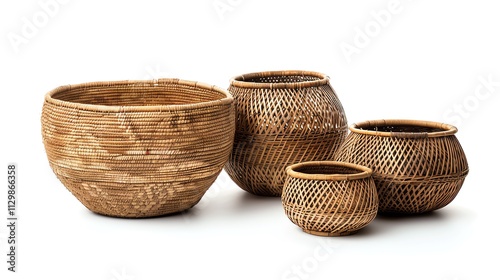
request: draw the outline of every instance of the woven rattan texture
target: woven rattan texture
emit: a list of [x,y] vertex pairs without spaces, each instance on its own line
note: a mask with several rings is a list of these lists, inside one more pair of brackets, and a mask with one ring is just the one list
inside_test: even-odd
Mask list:
[[[291,221],[307,232],[319,235],[333,236],[342,235],[348,235],[354,233],[367,225],[376,217],[378,206],[378,202],[377,193],[373,179],[370,177],[352,180],[312,180],[288,176],[283,190],[282,201],[285,212]],[[322,167],[302,168],[299,172],[322,174],[349,174],[358,173],[361,171],[350,168],[333,166],[324,166]]]
[[396,132],[392,137],[368,135],[352,131],[336,155],[334,160],[349,162],[373,168],[373,176],[378,190],[379,200],[379,209],[380,213],[397,214],[415,214],[432,211],[443,207],[450,203],[457,195],[469,170],[467,161],[463,150],[457,138],[453,135],[438,137],[425,137],[426,133],[420,133],[418,137],[411,137],[412,133],[400,135]]
[[152,82],[130,81],[93,83],[61,87],[47,94],[42,113],[42,130],[43,140],[50,165],[61,182],[91,211],[105,215],[124,217],[143,217],[163,215],[185,210],[195,205],[218,176],[231,151],[235,127],[233,99],[227,91],[192,82],[169,79]]
[[[274,72],[262,73],[260,78],[245,79],[246,85],[242,82],[232,83],[229,90],[235,99],[236,107],[236,131],[234,147],[229,160],[225,168],[230,177],[243,189],[254,194],[268,196],[280,196],[286,177],[285,168],[289,165],[304,161],[331,159],[335,152],[347,135],[347,122],[344,110],[336,94],[328,82],[328,78],[316,73],[300,73],[292,71],[278,73]],[[301,86],[312,81],[318,84]],[[260,83],[269,83],[267,87]]]

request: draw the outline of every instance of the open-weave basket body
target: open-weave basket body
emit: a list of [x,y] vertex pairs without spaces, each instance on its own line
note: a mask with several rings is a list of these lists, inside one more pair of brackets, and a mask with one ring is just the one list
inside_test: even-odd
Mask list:
[[99,82],[60,87],[46,94],[41,117],[43,140],[50,165],[59,180],[91,211],[105,215],[123,217],[144,217],[157,216],[182,211],[192,207],[199,201],[221,171],[230,154],[233,142],[235,128],[233,99],[227,91],[201,83],[172,79],[162,79],[157,81],[129,81]]
[[328,236],[349,235],[368,225],[376,216],[378,208],[378,201],[376,188],[371,175],[372,171],[368,168],[357,165],[339,162],[325,161],[321,162],[306,162],[293,165],[287,168],[288,176],[286,180],[281,198],[285,212],[291,221],[300,227],[306,232],[317,235]]
[[285,168],[289,165],[303,161],[322,160],[331,159],[336,151],[347,135],[348,126],[343,107],[325,75],[316,72],[296,71],[274,71],[248,74],[232,78],[229,90],[235,99],[236,107],[236,132],[234,146],[229,160],[225,168],[230,177],[243,189],[256,195],[273,196],[280,196],[286,176]]
[[432,122],[409,120],[378,120],[355,124],[350,127],[351,132],[344,143],[335,156],[335,160],[344,161],[366,166],[374,170],[373,176],[378,190],[379,200],[379,212],[390,214],[416,214],[432,211],[444,207],[454,199],[460,190],[469,169],[465,154],[455,135],[457,129],[450,125]]

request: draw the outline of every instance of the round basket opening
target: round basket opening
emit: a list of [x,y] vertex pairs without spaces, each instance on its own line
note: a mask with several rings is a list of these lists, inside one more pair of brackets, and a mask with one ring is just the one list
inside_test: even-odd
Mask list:
[[440,128],[430,127],[417,126],[407,125],[385,125],[383,126],[379,126],[367,127],[359,128],[363,130],[368,130],[384,132],[394,132],[415,133],[428,133],[446,131]]
[[412,120],[378,120],[374,121],[368,121],[354,124],[350,128],[351,131],[357,133],[371,135],[394,137],[406,137],[410,138],[427,137],[437,137],[451,135],[455,134],[457,132],[457,128],[451,125],[442,123],[426,121]]
[[[225,91],[216,87],[198,83],[173,79],[164,79],[155,83],[151,81],[131,81],[101,82],[91,83],[60,87],[47,94],[46,100],[50,102],[60,102],[70,106],[76,106],[81,105],[88,109],[97,109],[102,110],[104,106],[113,109],[128,107],[145,107],[195,105],[193,104],[207,105],[222,100],[231,101],[232,97]],[[95,108],[90,108],[93,106],[98,106]]]
[[231,79],[231,85],[239,87],[266,88],[299,88],[323,85],[328,83],[328,77],[321,73],[309,71],[270,71],[268,72],[261,72],[245,74]]
[[371,169],[366,167],[350,163],[330,161],[315,161],[311,162],[305,162],[292,165],[287,168],[287,172],[290,176],[301,179],[324,180],[341,180],[360,179],[369,177],[372,173]]
[[332,175],[339,174],[337,175],[353,174],[362,173],[358,170],[350,167],[343,166],[329,165],[304,165],[306,166],[301,166],[294,169],[293,170],[297,172],[312,175],[319,175],[317,174],[326,175]]

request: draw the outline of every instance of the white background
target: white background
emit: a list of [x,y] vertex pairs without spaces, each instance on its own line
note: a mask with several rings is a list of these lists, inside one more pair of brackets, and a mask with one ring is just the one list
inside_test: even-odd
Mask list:
[[[308,1],[221,0],[187,1],[93,1],[69,0],[44,8],[50,0],[2,1],[0,5],[1,147],[0,169],[6,169],[8,162],[17,162],[19,172],[19,192],[18,273],[9,273],[5,261],[0,266],[1,279],[220,279],[499,279],[498,262],[499,243],[498,238],[498,143],[496,122],[499,118],[500,84],[500,6],[497,1],[439,1],[421,0]],[[286,218],[279,199],[255,197],[242,191],[223,173],[200,203],[186,214],[141,220],[119,219],[95,215],[82,206],[55,177],[48,164],[41,138],[40,117],[44,93],[60,85],[96,81],[172,77],[205,82],[227,88],[230,77],[248,72],[287,69],[312,70],[327,73],[344,106],[349,123],[380,118],[403,118],[431,120],[456,124],[459,129],[458,137],[468,157],[471,172],[457,198],[447,207],[428,215],[405,218],[378,218],[355,236],[337,238],[323,238],[305,234]],[[2,221],[0,228],[0,260],[6,259],[7,229]],[[0,196],[0,216],[6,224],[6,178]],[[348,45],[356,52],[346,55],[341,48]],[[494,81],[488,91],[481,79]]]

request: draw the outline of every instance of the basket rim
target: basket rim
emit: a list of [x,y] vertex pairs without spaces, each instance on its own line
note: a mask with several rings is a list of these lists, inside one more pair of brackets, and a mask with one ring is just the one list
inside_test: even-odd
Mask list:
[[[360,165],[351,163],[335,161],[308,161],[294,164],[287,167],[286,170],[287,174],[293,178],[311,180],[321,180],[336,181],[355,180],[367,178],[371,177],[373,172],[372,169],[365,166]],[[328,166],[347,167],[359,171],[359,173],[349,174],[312,174],[300,172],[296,171],[296,169],[304,167],[310,167],[312,166]]]
[[[362,134],[366,135],[387,137],[408,138],[430,138],[450,136],[456,134],[458,131],[457,127],[449,124],[431,121],[420,120],[400,119],[381,119],[379,120],[372,120],[355,123],[349,127],[350,131],[354,133]],[[384,131],[366,130],[362,127],[383,126],[389,126],[391,125],[410,126],[430,128],[440,129],[443,131],[431,132],[392,132]]]
[[[276,71],[266,71],[249,73],[232,77],[230,80],[231,87],[232,86],[243,88],[251,88],[280,89],[296,89],[301,88],[314,87],[329,84],[329,77],[325,74],[318,72],[313,71],[297,70],[278,70]],[[256,78],[269,77],[274,76],[308,76],[317,77],[319,80],[296,82],[267,83],[251,82],[245,80]]]
[[[84,110],[103,112],[142,112],[165,111],[176,111],[196,109],[213,106],[227,105],[233,103],[233,97],[228,91],[213,85],[201,82],[185,80],[174,78],[163,78],[156,80],[129,80],[107,81],[101,81],[67,85],[60,86],[46,93],[45,98],[45,102],[60,106]],[[74,102],[53,98],[54,94],[75,89],[88,88],[88,89],[103,88],[113,86],[125,86],[138,85],[146,87],[159,87],[174,84],[189,86],[189,87],[214,91],[224,94],[224,98],[217,99],[209,101],[188,104],[156,105],[149,106],[141,105],[124,106],[112,105],[99,105]]]

